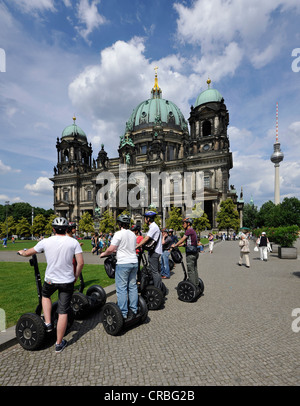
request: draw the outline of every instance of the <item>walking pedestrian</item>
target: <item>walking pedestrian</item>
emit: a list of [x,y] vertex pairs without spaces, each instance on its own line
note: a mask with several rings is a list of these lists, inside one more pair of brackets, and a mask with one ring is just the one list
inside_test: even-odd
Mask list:
[[162,279],[169,279],[170,277],[170,270],[169,261],[170,249],[173,244],[172,238],[170,237],[168,233],[168,229],[163,229],[162,232],[162,245],[161,266],[161,273]]
[[[57,338],[55,346],[55,351],[60,352],[66,347],[67,341],[63,339],[67,326],[68,318],[68,314],[70,310],[70,304],[74,288],[74,283],[78,278],[82,271],[84,264],[81,246],[75,238],[70,238],[66,233],[69,223],[64,217],[56,217],[52,223],[53,230],[55,234],[38,242],[34,247],[27,250],[22,250],[18,251],[19,254],[26,257],[39,253],[44,252],[46,257],[47,265],[45,275],[45,279],[42,290],[42,304],[45,322],[46,330],[48,332],[52,331],[51,318],[51,312],[52,306],[51,297],[54,292],[58,290],[58,311],[57,334]],[[74,254],[77,262],[74,276],[73,261]]]
[[250,266],[249,251],[250,253],[249,240],[247,234],[242,233],[241,235],[239,243],[240,251],[239,266],[242,266],[244,259],[245,261],[245,265],[248,269]]
[[267,237],[265,232],[262,232],[260,236],[257,240],[256,243],[259,247],[260,253],[260,260],[265,261],[269,260],[268,259],[268,247],[269,241]]
[[214,237],[212,233],[209,233],[208,237],[209,243],[209,253],[211,254],[213,253],[214,243]]
[[121,214],[117,219],[118,226],[120,227],[120,231],[115,232],[110,245],[100,256],[102,258],[116,252],[117,261],[115,275],[116,292],[118,305],[122,313],[124,319],[129,320],[136,316],[138,309],[138,295],[137,282],[138,260],[136,253],[136,235],[129,229],[131,220],[130,216]]

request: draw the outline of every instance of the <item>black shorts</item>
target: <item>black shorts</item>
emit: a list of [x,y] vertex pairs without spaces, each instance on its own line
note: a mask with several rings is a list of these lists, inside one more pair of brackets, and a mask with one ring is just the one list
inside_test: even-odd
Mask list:
[[54,284],[56,283],[50,284],[46,282],[45,281],[43,287],[42,292],[42,296],[46,298],[50,298],[55,291],[58,290],[58,308],[57,310],[58,314],[67,314],[70,310],[70,303],[74,289],[74,282],[70,283]]

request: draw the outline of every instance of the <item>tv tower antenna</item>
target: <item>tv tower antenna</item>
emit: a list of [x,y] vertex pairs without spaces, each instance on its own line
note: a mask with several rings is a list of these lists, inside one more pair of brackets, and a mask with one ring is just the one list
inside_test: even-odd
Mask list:
[[274,198],[274,202],[276,205],[280,203],[280,185],[279,170],[280,162],[283,160],[284,156],[280,148],[280,146],[278,134],[278,101],[276,104],[276,141],[273,146],[274,150],[274,151],[270,158],[273,163],[274,163],[275,171],[275,183]]

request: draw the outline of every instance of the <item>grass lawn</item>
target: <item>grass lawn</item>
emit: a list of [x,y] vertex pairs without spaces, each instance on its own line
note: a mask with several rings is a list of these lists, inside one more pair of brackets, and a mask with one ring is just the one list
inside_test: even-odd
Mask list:
[[[16,324],[19,318],[23,313],[34,312],[38,303],[38,300],[33,267],[30,267],[29,260],[22,262],[0,262],[0,307],[5,311],[6,323],[6,328],[10,327]],[[114,279],[108,278],[103,265],[95,265],[85,264],[83,270],[83,274],[85,286],[84,294],[89,286],[96,284],[105,287],[114,283]],[[46,266],[46,263],[39,263],[39,269],[43,283]],[[57,294],[53,294],[53,301],[57,300]],[[75,288],[79,288],[79,281],[75,284]]]

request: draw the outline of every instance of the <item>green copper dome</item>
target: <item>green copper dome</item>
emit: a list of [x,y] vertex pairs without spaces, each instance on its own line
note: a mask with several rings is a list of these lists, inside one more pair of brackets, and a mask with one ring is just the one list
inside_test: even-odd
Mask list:
[[155,84],[151,91],[153,97],[140,103],[133,111],[126,125],[126,131],[135,131],[150,126],[160,125],[164,127],[172,127],[184,132],[188,131],[187,123],[179,108],[171,101],[161,98],[162,92],[157,83],[157,73],[155,76]]
[[173,102],[163,99],[153,98],[155,99],[149,99],[140,103],[134,110],[128,122],[131,130],[132,131],[136,130],[138,126],[142,125],[153,124],[153,125],[160,124],[160,125],[169,124],[177,126],[180,129],[184,131],[187,129],[187,123],[183,115],[180,110]]
[[74,120],[73,124],[68,126],[63,130],[62,134],[62,138],[72,137],[72,138],[76,137],[80,140],[84,142],[87,142],[87,138],[85,132],[77,125],[75,123],[76,118],[74,116],[73,119]]
[[215,89],[211,89],[210,86],[211,80],[209,79],[207,80],[208,88],[208,89],[204,91],[199,94],[196,100],[195,107],[199,106],[206,103],[215,102],[222,102],[223,100],[223,98],[219,91]]

